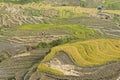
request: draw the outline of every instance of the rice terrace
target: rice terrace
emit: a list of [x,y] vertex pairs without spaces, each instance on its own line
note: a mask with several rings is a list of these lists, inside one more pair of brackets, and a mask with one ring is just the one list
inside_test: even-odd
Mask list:
[[0,0],[0,80],[120,80],[120,0]]

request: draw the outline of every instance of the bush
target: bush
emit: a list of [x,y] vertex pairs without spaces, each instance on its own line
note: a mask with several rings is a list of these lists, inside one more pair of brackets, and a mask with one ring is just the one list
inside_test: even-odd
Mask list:
[[54,40],[48,44],[51,46],[52,47],[60,45],[64,43],[64,40],[62,39],[56,39],[58,40]]
[[44,42],[40,42],[36,47],[37,48],[50,48],[60,45],[74,41],[79,39],[80,38],[72,37],[71,38],[61,39],[53,40],[52,42],[48,43]]
[[80,7],[85,7],[86,5],[87,4],[83,1],[80,2]]
[[40,42],[37,46],[37,48],[48,48],[49,47],[48,43],[44,42]]

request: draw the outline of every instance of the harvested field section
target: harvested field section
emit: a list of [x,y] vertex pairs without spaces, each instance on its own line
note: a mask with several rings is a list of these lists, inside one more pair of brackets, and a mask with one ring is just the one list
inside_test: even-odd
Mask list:
[[24,80],[22,79],[29,80],[30,76],[34,73],[38,65],[40,59],[41,61],[46,54],[47,52],[48,54],[49,49],[42,49],[44,50],[43,52],[40,48],[40,50],[33,50],[27,53],[24,53],[18,54],[9,58],[5,60],[0,63],[0,79],[10,79],[10,80],[14,78],[18,80]]

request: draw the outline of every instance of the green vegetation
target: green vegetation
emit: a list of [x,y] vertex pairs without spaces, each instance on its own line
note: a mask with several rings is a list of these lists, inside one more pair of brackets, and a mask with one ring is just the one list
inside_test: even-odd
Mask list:
[[120,21],[120,16],[115,16],[113,19],[114,22],[119,23]]
[[115,9],[119,10],[120,8],[120,2],[116,3],[110,4],[106,7],[106,9],[110,9],[117,10]]
[[41,30],[39,31],[47,30],[56,29],[69,31],[71,34],[69,35],[76,37],[76,38],[80,38],[82,40],[86,39],[97,38],[101,37],[101,36],[98,32],[93,29],[89,28],[87,28],[84,26],[82,26],[78,24],[34,24],[28,25],[30,24],[26,25],[23,25],[16,28],[14,29],[19,30]]
[[[90,14],[94,14],[92,13],[96,14],[95,13],[97,14],[98,12],[97,8],[99,5],[95,6],[97,7],[92,8],[87,7],[87,8],[82,7],[78,6],[56,6],[58,7],[55,6],[43,5],[36,3],[32,3],[31,4],[27,4],[23,5],[26,7],[30,7],[36,9],[47,10],[51,10],[49,11],[53,10],[56,10],[58,12],[53,12],[49,13],[48,11],[48,14],[47,15],[51,14],[52,16],[54,14],[60,18],[69,18],[73,17],[88,16]],[[104,6],[103,7],[102,13],[103,12],[114,14],[120,14],[119,8],[117,11],[117,9],[115,10],[114,11],[109,9],[110,10],[105,10],[107,6],[102,5],[100,6]]]
[[53,41],[48,43],[44,42],[40,42],[36,47],[37,48],[50,48],[60,45],[67,43],[69,43],[73,41],[77,40],[77,38],[64,38],[66,39],[61,39],[53,40]]
[[[119,10],[120,8],[120,1],[118,0],[80,0],[82,1],[77,1],[79,2],[75,5],[78,6],[79,3],[79,6],[83,7],[96,8],[97,8],[97,6],[101,5],[105,8],[104,9]],[[33,3],[36,2],[34,3],[39,3],[43,4],[40,2],[45,1],[47,3],[48,2],[53,3],[52,6],[54,4],[55,6],[54,2],[50,1],[52,2],[45,0],[0,0],[0,2],[13,3],[20,4],[24,4]],[[59,0],[56,0],[56,3],[61,4],[61,6],[65,6],[65,4],[64,3],[60,3]],[[69,4],[67,5],[72,5],[73,3],[73,2],[68,0]],[[56,6],[58,6],[57,4]]]
[[98,8],[96,7],[100,5],[104,7],[104,9],[115,10],[119,10],[120,8],[120,1],[118,0],[83,0],[80,2],[80,6],[83,7],[91,7]]
[[63,45],[62,45],[52,48],[51,52],[44,58],[43,62],[48,61],[53,58],[58,51],[62,51],[66,52],[77,65],[86,67],[93,66],[101,65],[111,61],[115,61],[120,60],[120,52],[119,54],[120,48],[120,40],[110,39],[99,39],[97,40],[92,40],[80,42],[71,43]]
[[120,10],[120,1],[118,0],[104,0],[103,6],[104,5],[106,9],[119,10]]
[[48,48],[49,46],[49,44],[45,42],[41,42],[35,47],[38,48]]
[[46,65],[47,64],[41,63],[39,69],[38,67],[38,71],[42,71],[50,73],[53,73],[57,75],[64,75],[64,73],[58,70],[54,69],[51,68]]
[[[20,57],[22,61],[19,62],[21,62],[26,60],[27,61],[25,67],[28,66],[27,68],[32,64],[34,65],[34,63],[38,64],[38,59],[42,60],[42,56],[44,58],[41,62],[39,66],[37,65],[35,66],[34,70],[30,69],[26,72],[26,68],[25,73],[25,77],[24,79],[26,80],[27,76],[33,72],[35,72],[35,68],[38,66],[38,71],[43,72],[53,73],[57,75],[62,75],[63,77],[64,73],[63,72],[56,69],[50,68],[51,66],[47,65],[46,62],[49,62],[59,51],[63,51],[63,53],[65,52],[76,65],[78,65],[85,75],[80,74],[79,77],[83,77],[89,74],[89,73],[95,75],[100,76],[95,73],[93,68],[90,68],[90,70],[86,71],[88,68],[84,70],[85,69],[81,67],[91,67],[100,66],[108,63],[113,61],[117,61],[120,60],[120,40],[114,39],[100,39],[105,37],[102,36],[109,37],[118,36],[117,39],[119,36],[119,27],[120,17],[119,19],[120,11],[120,1],[116,0],[77,0],[79,5],[75,6],[69,6],[73,4],[74,3],[69,2],[68,4],[60,3],[59,6],[57,5],[52,6],[52,5],[45,3],[46,2],[42,3],[40,2],[44,0],[0,0],[0,2],[7,2],[5,3],[0,3],[1,5],[1,11],[0,9],[1,18],[0,16],[1,21],[0,34],[3,39],[7,39],[7,43],[9,41],[12,43],[16,43],[18,44],[27,46],[27,52],[31,54],[26,54],[26,53],[22,55],[22,53],[20,56],[15,54],[13,58],[12,59],[16,58],[16,59]],[[37,48],[51,48],[51,49],[48,55],[45,52],[46,57],[40,55],[45,51],[44,49],[40,50]],[[1,56],[0,63],[4,60],[9,58],[9,55],[3,53]],[[97,14],[99,13],[97,9],[98,6],[103,6],[103,8],[101,14]],[[100,69],[101,67],[98,68],[98,74],[99,72],[101,75],[105,75],[101,73],[106,71]],[[108,15],[109,16],[110,14],[110,20],[109,18],[105,20],[101,18]],[[23,63],[19,65],[20,68],[24,66]],[[112,73],[108,74],[109,75],[114,74],[110,70],[107,71]],[[36,58],[34,62],[33,63],[31,59],[32,59]],[[94,29],[86,27],[86,26],[92,27],[96,29]],[[34,50],[36,49],[37,50],[34,56]],[[15,61],[16,65],[14,67],[18,66],[19,61],[17,64]],[[17,71],[20,75],[22,72]],[[27,64],[30,60],[31,64]],[[54,3],[60,2],[56,0],[55,1],[57,2]],[[38,23],[44,23],[42,24],[36,24]],[[64,56],[60,56],[61,59]],[[115,69],[115,70],[117,74],[117,69]],[[10,4],[12,3],[17,3],[15,4]],[[114,21],[112,24],[112,20]],[[11,65],[9,68],[11,69]],[[101,77],[100,75],[101,79],[104,79]],[[95,31],[98,30],[99,32]],[[65,61],[68,63],[70,62]],[[106,74],[105,77],[107,77]],[[107,9],[109,10],[104,10]],[[117,24],[118,26],[115,25]],[[12,28],[7,28],[10,27]],[[37,46],[35,45],[38,44]],[[33,47],[36,46],[35,48]],[[26,47],[25,50],[26,52]],[[64,63],[64,58],[63,61]],[[13,62],[14,63],[14,59]]]
[[36,47],[37,48],[50,48],[60,45],[67,43],[74,42],[80,40],[85,40],[98,38],[102,37],[102,35],[93,29],[89,28],[87,28],[78,24],[72,24],[74,25],[70,24],[72,25],[68,24],[34,24],[30,25],[23,25],[15,28],[12,30],[38,30],[40,31],[56,29],[61,30],[65,30],[69,32],[67,35],[69,36],[63,39],[61,39],[53,40],[53,41],[48,43],[44,42],[40,42]]

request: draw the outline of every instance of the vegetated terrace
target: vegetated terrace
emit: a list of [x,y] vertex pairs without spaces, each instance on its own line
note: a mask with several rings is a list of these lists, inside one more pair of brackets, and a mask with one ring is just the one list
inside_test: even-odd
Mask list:
[[[30,8],[38,10],[43,10],[41,9],[45,10],[43,9],[47,10],[51,10],[49,9],[54,10],[55,10],[59,11],[59,15],[61,18],[72,17],[70,16],[74,17],[77,17],[81,15],[91,14],[89,13],[94,14],[98,13],[98,12],[97,8],[85,8],[78,6],[56,6],[46,5],[39,3],[29,3],[27,4],[22,5],[18,4],[14,4],[13,6],[15,7]],[[118,10],[102,10],[102,12],[104,12],[114,14],[120,14],[120,11]],[[9,4],[5,3],[0,3],[1,5],[5,6],[9,6]]]
[[[55,56],[57,52],[62,51],[66,52],[75,64],[82,67],[90,67],[102,65],[112,61],[119,61],[120,59],[120,40],[114,39],[99,39],[95,40],[91,40],[85,41],[66,44],[55,47],[53,47],[50,53],[46,56],[42,62],[45,62],[50,60]],[[39,65],[38,70],[40,69],[41,71],[41,67],[46,65],[43,64],[45,63],[43,63]],[[46,71],[49,69],[43,69],[44,72],[44,70]]]
[[[71,34],[68,35],[72,35],[79,38],[83,39],[87,39],[91,38],[100,37],[101,36],[100,33],[91,28],[87,28],[84,26],[79,25],[81,24],[34,24],[32,25],[23,25],[15,28],[13,29],[20,30],[39,30],[40,31],[45,30],[49,30],[53,29],[54,31],[54,29],[63,30],[69,31]],[[52,31],[51,32],[52,34]]]

